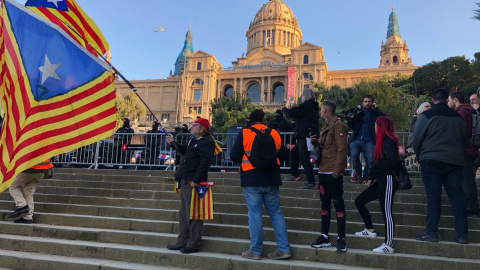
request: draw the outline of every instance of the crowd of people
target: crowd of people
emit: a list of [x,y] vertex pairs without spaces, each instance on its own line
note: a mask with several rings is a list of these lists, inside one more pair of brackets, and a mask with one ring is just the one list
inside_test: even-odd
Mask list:
[[[351,156],[354,171],[352,182],[365,184],[365,188],[355,199],[355,205],[365,225],[363,229],[354,234],[358,237],[377,238],[367,204],[378,199],[383,218],[385,230],[384,242],[372,251],[376,253],[394,253],[395,224],[392,213],[394,197],[399,187],[398,179],[400,164],[399,141],[396,135],[393,121],[380,110],[371,95],[364,95],[361,106],[347,115],[348,128],[335,113],[337,106],[334,101],[326,100],[319,106],[312,89],[303,89],[300,105],[293,107],[288,106],[276,111],[275,119],[266,125],[264,110],[256,109],[249,114],[249,124],[240,131],[230,152],[230,158],[240,164],[240,184],[243,189],[247,209],[250,238],[250,248],[241,254],[246,259],[261,260],[263,240],[262,206],[266,209],[273,227],[278,248],[267,256],[271,259],[289,259],[291,255],[286,223],[280,207],[279,188],[282,184],[280,169],[281,162],[289,159],[292,173],[285,181],[299,181],[298,164],[302,164],[308,182],[301,189],[319,190],[321,205],[321,227],[319,236],[310,246],[314,248],[332,247],[329,235],[332,203],[336,213],[337,224],[336,251],[347,252],[346,233],[346,212],[344,200],[343,175],[346,167],[347,155]],[[416,155],[419,162],[426,195],[426,224],[424,232],[414,238],[419,241],[438,242],[438,224],[441,214],[442,185],[448,195],[454,218],[455,239],[458,244],[468,244],[468,217],[480,217],[480,212],[475,175],[479,150],[472,143],[472,125],[480,106],[477,93],[470,97],[471,105],[466,104],[462,93],[438,89],[432,95],[432,103],[426,102],[421,104],[411,122],[411,134],[408,145]],[[177,141],[168,133],[165,141],[178,152],[179,166],[174,175],[179,187],[181,199],[179,214],[180,233],[175,244],[167,245],[168,249],[188,254],[200,251],[204,220],[190,219],[192,191],[208,179],[208,172],[215,155],[215,142],[211,134],[209,120],[199,117],[188,125],[182,126],[183,132],[190,132],[189,137],[183,141]],[[23,215],[16,223],[32,223],[33,209],[33,195],[36,184],[45,176],[45,171],[52,167],[48,160],[18,175],[10,188],[17,209],[8,216],[14,218]],[[315,184],[315,174],[309,157],[311,148],[318,152],[318,185]],[[292,128],[296,144],[292,147],[287,147],[279,132],[289,132]],[[128,119],[124,119],[124,127],[118,133],[131,133]],[[158,123],[154,123],[151,133],[160,133]],[[294,119],[294,124],[285,120],[284,115]],[[365,162],[364,167],[359,157],[362,151]],[[326,124],[319,129],[320,117]],[[149,148],[156,143],[147,141]],[[348,137],[349,128],[353,133]]]

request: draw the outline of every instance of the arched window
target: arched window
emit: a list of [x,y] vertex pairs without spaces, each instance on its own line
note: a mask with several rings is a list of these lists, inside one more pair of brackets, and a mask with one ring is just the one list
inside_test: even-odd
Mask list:
[[235,96],[234,95],[234,90],[233,86],[229,85],[228,84],[225,88],[224,92],[224,96],[231,97]]
[[192,85],[196,85],[195,84],[199,85],[203,85],[204,83],[202,79],[196,79],[192,81]]
[[256,83],[255,83],[251,85],[250,85],[247,90],[247,98],[250,98],[252,102],[260,102],[260,85]]
[[197,65],[197,70],[201,70],[202,69],[202,65],[201,62],[198,62]]
[[284,102],[285,98],[285,86],[282,84],[276,84],[278,85],[274,86],[273,95],[273,102]]
[[308,55],[304,55],[303,60],[303,64],[308,64],[309,63],[309,59]]
[[399,57],[395,56],[393,58],[393,62],[395,65],[398,61],[398,58]]
[[303,78],[307,80],[313,80],[313,76],[311,74],[307,73],[303,73]]

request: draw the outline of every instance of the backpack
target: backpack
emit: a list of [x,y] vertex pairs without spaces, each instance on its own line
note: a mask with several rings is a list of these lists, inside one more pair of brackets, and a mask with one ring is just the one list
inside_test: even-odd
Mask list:
[[398,171],[399,189],[402,190],[407,190],[412,188],[412,186],[408,171],[406,167],[404,158],[402,158],[400,162],[399,170]]
[[251,164],[257,169],[264,170],[270,170],[278,167],[277,160],[277,153],[274,139],[271,135],[271,128],[262,129],[262,132],[253,127],[246,128],[256,133],[256,135],[253,141],[251,150],[250,155],[246,155]]
[[480,148],[480,115],[478,114],[472,114],[472,136],[470,139],[470,141],[474,147],[479,148]]

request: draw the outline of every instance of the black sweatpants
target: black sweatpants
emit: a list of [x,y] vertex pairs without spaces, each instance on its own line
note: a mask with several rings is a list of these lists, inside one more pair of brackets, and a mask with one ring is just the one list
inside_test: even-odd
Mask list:
[[394,195],[398,188],[398,181],[391,176],[393,175],[381,175],[373,185],[367,188],[360,194],[359,194],[355,200],[355,204],[364,222],[367,229],[373,229],[373,226],[370,214],[365,205],[370,202],[379,199],[380,206],[385,226],[385,244],[393,247],[393,242],[395,227],[392,212],[393,201]]
[[294,176],[299,176],[299,162],[301,163],[304,169],[308,184],[315,184],[314,174],[313,170],[313,166],[310,160],[310,153],[307,147],[306,138],[301,138],[297,140],[296,145],[291,149],[289,157],[290,164],[291,170],[291,174]]
[[332,174],[318,174],[319,178],[319,187],[320,197],[322,204],[322,210],[321,214],[322,218],[322,224],[321,233],[327,235],[328,235],[330,226],[331,214],[331,203],[333,198],[334,206],[336,211],[337,217],[337,229],[338,237],[344,238],[345,236],[346,217],[344,200],[343,199],[343,175],[336,179],[332,178]]

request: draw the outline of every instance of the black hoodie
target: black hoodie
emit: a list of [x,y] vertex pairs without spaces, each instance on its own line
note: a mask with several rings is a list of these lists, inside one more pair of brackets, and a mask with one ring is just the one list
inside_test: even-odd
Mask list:
[[318,126],[319,118],[319,103],[315,99],[311,99],[301,103],[298,107],[294,107],[288,110],[285,106],[282,110],[284,114],[290,117],[295,119],[296,123],[294,130],[294,135],[297,139],[309,137],[309,127],[313,133],[318,135],[319,131],[319,124]]

